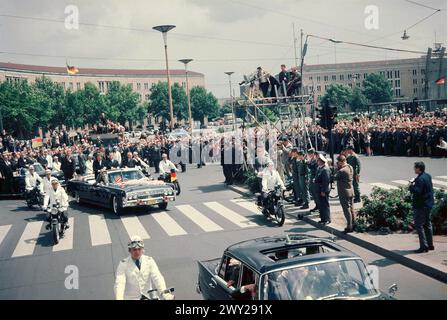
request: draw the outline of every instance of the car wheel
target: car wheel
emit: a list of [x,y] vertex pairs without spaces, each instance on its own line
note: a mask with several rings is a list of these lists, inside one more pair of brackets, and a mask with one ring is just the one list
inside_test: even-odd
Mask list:
[[164,210],[166,210],[168,205],[168,203],[160,203],[162,204],[158,204],[159,209]]
[[119,198],[115,196],[113,196],[112,199],[112,209],[115,215],[120,215],[122,211],[122,207],[121,202]]

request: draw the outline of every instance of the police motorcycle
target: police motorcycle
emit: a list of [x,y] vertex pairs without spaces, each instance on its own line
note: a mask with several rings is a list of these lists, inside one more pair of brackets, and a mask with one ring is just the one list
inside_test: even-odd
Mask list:
[[262,212],[264,216],[271,219],[277,223],[280,228],[285,222],[285,216],[283,200],[283,193],[280,186],[275,186],[274,190],[269,191],[265,196],[259,194],[257,204],[259,208]]
[[41,211],[42,209],[42,208],[44,200],[44,196],[40,188],[40,182],[37,182],[37,184],[26,196],[26,203],[29,209],[36,205],[38,206]]
[[174,294],[172,293],[176,290],[172,287],[160,292],[156,289],[151,290],[147,292],[148,293],[141,296],[140,300],[160,300],[160,296],[162,296],[165,294]]
[[58,244],[60,239],[64,237],[65,229],[66,229],[66,225],[63,221],[62,216],[63,211],[61,209],[60,203],[58,199],[55,204],[50,208],[46,209],[49,215],[49,226],[47,226],[47,230],[48,228],[52,234],[53,241],[56,246]]
[[169,173],[165,173],[160,175],[159,180],[172,185],[173,188],[176,193],[177,196],[180,195],[181,191],[181,189],[178,179],[177,173],[175,169],[171,169]]

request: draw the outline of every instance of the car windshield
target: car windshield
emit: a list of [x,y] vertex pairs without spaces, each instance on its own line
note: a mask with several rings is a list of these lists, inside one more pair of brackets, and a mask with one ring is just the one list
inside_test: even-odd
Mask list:
[[139,180],[145,178],[144,174],[142,173],[138,170],[132,170],[130,171],[125,171],[109,173],[109,181],[112,183],[116,183],[127,182],[135,180]]
[[378,291],[374,287],[372,279],[368,274],[364,264],[361,260],[342,260],[305,266],[273,272],[266,274],[263,279],[264,287],[262,292],[264,300],[303,300],[348,299],[362,299],[377,295]]

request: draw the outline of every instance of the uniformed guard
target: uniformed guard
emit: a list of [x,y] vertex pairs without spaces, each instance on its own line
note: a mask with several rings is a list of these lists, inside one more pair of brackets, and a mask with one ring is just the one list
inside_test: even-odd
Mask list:
[[310,180],[309,186],[309,190],[312,197],[315,203],[315,207],[309,211],[313,212],[318,211],[318,194],[316,190],[316,185],[314,181],[318,169],[318,165],[317,160],[318,156],[315,151],[314,149],[309,149],[308,152],[307,160],[309,171],[309,182]]
[[147,300],[148,292],[152,290],[153,288],[157,290],[163,300],[171,300],[175,298],[171,293],[167,293],[166,286],[164,278],[160,272],[156,263],[152,257],[144,255],[144,243],[140,236],[133,236],[128,245],[130,256],[120,261],[116,273],[116,278],[114,288],[116,300]]
[[360,203],[361,201],[360,195],[361,197],[359,185],[360,179],[361,165],[360,160],[356,153],[354,151],[353,147],[350,146],[346,148],[346,153],[345,151],[347,163],[353,168],[354,172],[353,182],[354,194],[354,203]]
[[309,207],[309,190],[308,186],[309,178],[309,170],[308,165],[305,160],[305,155],[304,151],[299,151],[298,154],[297,163],[298,167],[299,185],[300,198],[302,201],[302,207],[299,208],[302,209],[308,209]]

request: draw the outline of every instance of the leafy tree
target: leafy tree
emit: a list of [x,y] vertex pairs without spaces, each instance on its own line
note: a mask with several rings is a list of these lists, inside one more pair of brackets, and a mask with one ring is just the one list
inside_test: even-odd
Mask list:
[[105,96],[106,108],[104,111],[109,118],[114,121],[117,121],[123,125],[127,121],[131,122],[135,120],[142,120],[146,112],[140,104],[140,99],[138,94],[133,91],[130,85],[123,85],[116,81],[111,82],[106,95]]
[[352,93],[352,89],[349,87],[345,85],[339,84],[331,84],[333,85],[329,85],[324,96],[322,97],[321,101],[321,105],[325,105],[327,103],[337,107],[338,108],[344,108],[347,103],[349,103]]
[[[157,117],[161,117],[166,119],[170,119],[169,101],[168,92],[168,86],[166,82],[160,82],[152,86],[148,108],[149,113]],[[174,116],[178,118],[179,120],[188,118],[187,96],[185,91],[182,86],[176,83],[171,87],[172,92]]]
[[66,123],[63,118],[59,118],[56,116],[60,114],[65,101],[65,93],[63,87],[59,84],[46,77],[36,78],[35,82],[31,86],[31,106],[36,117],[36,121],[35,126],[43,128],[47,128],[57,123],[60,124]]
[[217,98],[210,92],[207,92],[204,87],[196,86],[190,90],[191,104],[192,115],[195,120],[200,120],[203,125],[205,116],[211,119],[217,117],[219,114],[219,106]]
[[383,76],[376,74],[369,74],[362,84],[363,90],[362,90],[367,99],[373,103],[377,103],[390,102],[392,99],[392,89],[390,83]]
[[355,88],[352,92],[351,96],[349,100],[349,104],[352,111],[357,111],[365,109],[368,103],[367,99],[363,93],[362,92],[360,88]]

